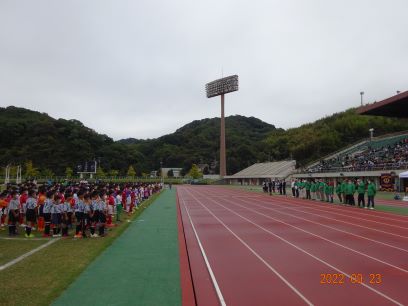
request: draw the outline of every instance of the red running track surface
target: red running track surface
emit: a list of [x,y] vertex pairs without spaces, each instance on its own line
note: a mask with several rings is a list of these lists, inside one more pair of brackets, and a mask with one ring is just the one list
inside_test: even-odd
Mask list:
[[[179,186],[177,190],[195,297],[197,305],[396,305],[408,305],[408,217],[387,213],[280,196],[272,196],[213,186]],[[331,283],[325,283],[322,274],[332,277]],[[359,284],[353,277],[361,275],[362,280]],[[338,284],[332,284],[335,277]]]

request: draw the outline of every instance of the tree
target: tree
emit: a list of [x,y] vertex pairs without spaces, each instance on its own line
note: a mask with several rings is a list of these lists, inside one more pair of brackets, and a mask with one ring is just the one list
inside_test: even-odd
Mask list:
[[102,167],[98,166],[96,172],[96,177],[99,178],[104,178],[106,177],[106,173],[104,171]]
[[202,177],[202,174],[199,168],[196,164],[193,164],[188,174],[194,179],[198,179],[198,178]]
[[25,176],[33,178],[33,177],[37,177],[39,173],[38,169],[33,167],[33,164],[31,160],[27,162],[26,163],[25,165],[26,169]]
[[46,168],[41,171],[41,175],[46,178],[50,178],[54,176],[54,172],[50,169]]
[[127,176],[132,177],[134,177],[136,174],[136,172],[132,165],[130,165],[127,172]]
[[174,174],[173,169],[171,169],[167,172],[167,176],[170,177],[174,177]]
[[73,172],[72,168],[68,167],[66,167],[65,174],[66,178],[71,178],[73,176]]
[[109,171],[109,176],[112,177],[117,177],[119,173],[119,172],[120,171],[116,170],[113,169]]

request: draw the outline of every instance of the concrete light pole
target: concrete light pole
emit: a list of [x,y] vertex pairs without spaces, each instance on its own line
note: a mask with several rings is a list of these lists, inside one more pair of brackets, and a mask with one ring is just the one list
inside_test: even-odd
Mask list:
[[227,93],[239,90],[238,89],[238,75],[235,75],[216,80],[207,84],[206,85],[206,90],[207,98],[215,97],[221,95],[221,111],[220,134],[220,174],[221,178],[227,175],[226,166],[226,156],[225,133],[225,118],[224,105],[225,101],[224,96]]

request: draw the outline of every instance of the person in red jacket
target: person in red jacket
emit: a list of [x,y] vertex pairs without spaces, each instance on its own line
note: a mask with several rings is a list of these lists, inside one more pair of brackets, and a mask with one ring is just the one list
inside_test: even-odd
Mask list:
[[25,227],[26,226],[24,222],[25,218],[25,214],[26,210],[25,205],[28,198],[28,191],[27,189],[23,189],[22,193],[19,198],[19,204],[20,202],[19,211],[20,209],[19,219],[18,221],[21,227]]
[[115,191],[111,190],[108,195],[107,202],[108,211],[107,222],[107,227],[112,227],[116,225],[112,223],[112,222],[114,211],[115,203],[114,192]]

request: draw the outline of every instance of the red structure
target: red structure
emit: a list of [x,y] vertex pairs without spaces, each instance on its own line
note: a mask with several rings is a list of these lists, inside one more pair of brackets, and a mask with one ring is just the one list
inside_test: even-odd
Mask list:
[[357,112],[362,115],[369,115],[390,117],[403,118],[408,118],[408,91],[400,93],[384,100],[363,106],[358,109]]
[[225,125],[224,102],[224,94],[239,90],[238,89],[238,76],[236,75],[231,76],[216,80],[207,84],[206,85],[206,90],[207,98],[215,97],[221,95],[221,113],[220,136],[220,176],[223,177],[227,175],[226,166],[226,156],[225,133]]

